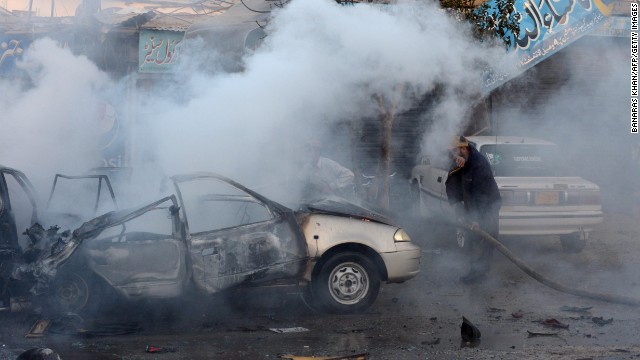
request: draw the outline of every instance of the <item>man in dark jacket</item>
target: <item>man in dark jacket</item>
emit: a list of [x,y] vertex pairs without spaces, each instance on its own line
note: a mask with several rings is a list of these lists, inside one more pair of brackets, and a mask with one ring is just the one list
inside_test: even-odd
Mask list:
[[[446,191],[449,201],[460,220],[469,225],[470,229],[481,229],[497,239],[498,238],[499,212],[501,205],[501,197],[488,160],[473,147],[468,142],[464,137],[460,136],[455,138],[451,146],[453,161],[446,183]],[[462,282],[468,284],[480,281],[484,278],[490,269],[490,263],[493,251],[493,247],[474,233],[466,232],[465,237],[469,242],[471,256],[469,273],[461,278]]]

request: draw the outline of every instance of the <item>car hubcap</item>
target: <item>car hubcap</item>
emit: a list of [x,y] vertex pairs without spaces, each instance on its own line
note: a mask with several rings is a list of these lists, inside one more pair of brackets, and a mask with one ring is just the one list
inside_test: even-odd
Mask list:
[[368,276],[363,267],[356,263],[343,263],[335,268],[332,272],[329,278],[329,287],[331,295],[335,301],[345,305],[354,304],[360,301],[367,293],[369,286]]
[[74,310],[82,308],[86,303],[88,299],[88,287],[85,281],[79,276],[75,274],[68,274],[59,284],[59,285],[55,291],[55,296],[58,303],[62,306],[70,310]]

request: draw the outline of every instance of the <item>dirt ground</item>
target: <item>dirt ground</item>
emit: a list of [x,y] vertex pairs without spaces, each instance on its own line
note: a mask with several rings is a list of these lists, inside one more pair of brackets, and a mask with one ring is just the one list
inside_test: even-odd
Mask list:
[[[610,303],[563,293],[541,284],[513,265],[505,256],[496,252],[490,278],[480,284],[468,286],[460,283],[459,278],[466,270],[465,251],[457,247],[449,229],[435,222],[422,220],[405,224],[413,239],[423,247],[422,271],[417,277],[403,284],[386,285],[372,308],[360,315],[338,316],[318,314],[307,309],[298,297],[279,291],[277,296],[265,291],[254,291],[202,301],[191,299],[168,303],[121,304],[112,312],[92,319],[72,316],[54,320],[41,337],[26,339],[25,334],[40,317],[27,313],[0,313],[0,359],[14,359],[20,352],[33,347],[48,347],[58,352],[63,359],[277,359],[295,356],[338,356],[355,359],[360,354],[371,359],[640,359],[640,344],[637,337],[640,327],[640,313],[637,306]],[[577,254],[562,253],[557,237],[503,239],[506,245],[525,262],[548,278],[570,287],[640,299],[640,286],[636,280],[640,255],[638,218],[624,214],[608,215],[591,237],[584,250]],[[462,342],[460,330],[463,315],[481,331],[480,342],[472,344]],[[164,353],[146,353],[147,344],[173,351]],[[278,333],[277,329],[298,330],[293,332]]]

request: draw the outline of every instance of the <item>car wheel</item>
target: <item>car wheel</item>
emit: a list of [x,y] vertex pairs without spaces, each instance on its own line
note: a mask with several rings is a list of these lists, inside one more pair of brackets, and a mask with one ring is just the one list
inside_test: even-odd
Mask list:
[[78,273],[74,272],[63,272],[54,281],[52,288],[52,305],[55,311],[59,313],[64,313],[71,312],[75,313],[80,312],[86,308],[89,301],[90,291],[89,281],[85,277]]
[[561,244],[563,251],[570,253],[577,253],[581,252],[584,248],[586,244],[586,236],[582,236],[579,232],[566,235],[561,235],[560,238]]
[[312,282],[312,287],[314,304],[325,312],[341,314],[362,312],[371,306],[377,297],[380,287],[380,276],[375,266],[371,260],[362,254],[354,252],[346,252],[334,255],[322,264],[319,272]]

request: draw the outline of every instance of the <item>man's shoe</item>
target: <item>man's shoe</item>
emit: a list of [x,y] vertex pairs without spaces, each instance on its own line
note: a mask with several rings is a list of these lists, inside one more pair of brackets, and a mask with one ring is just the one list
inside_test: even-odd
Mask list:
[[486,277],[486,273],[476,272],[470,272],[470,273],[460,278],[460,281],[464,284],[468,285],[470,284],[474,284],[482,282]]

